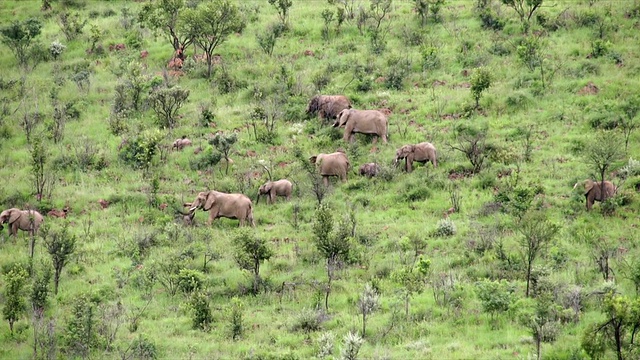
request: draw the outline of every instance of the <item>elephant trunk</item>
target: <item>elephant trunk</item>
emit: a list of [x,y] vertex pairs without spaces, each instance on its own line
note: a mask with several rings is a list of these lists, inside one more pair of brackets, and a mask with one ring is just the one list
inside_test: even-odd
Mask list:
[[260,190],[257,194],[256,200],[256,204],[258,204],[260,199],[260,194],[261,196]]

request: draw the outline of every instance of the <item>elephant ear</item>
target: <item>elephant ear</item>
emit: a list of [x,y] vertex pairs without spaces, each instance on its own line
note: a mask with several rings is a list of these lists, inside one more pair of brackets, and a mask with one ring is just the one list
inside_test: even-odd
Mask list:
[[19,219],[22,214],[22,212],[16,209],[15,209],[11,211],[8,222],[9,224],[13,223]]
[[272,182],[268,182],[263,185],[264,187],[264,192],[266,193],[270,192],[273,186],[273,183]]
[[205,211],[207,211],[211,209],[216,199],[215,198],[215,194],[211,191],[209,191],[207,196],[206,199],[203,209]]
[[317,160],[317,156],[311,156],[309,159],[309,161],[313,164],[315,164]]
[[585,194],[589,193],[593,188],[595,186],[595,182],[594,182],[591,180],[585,180],[584,184],[585,186]]

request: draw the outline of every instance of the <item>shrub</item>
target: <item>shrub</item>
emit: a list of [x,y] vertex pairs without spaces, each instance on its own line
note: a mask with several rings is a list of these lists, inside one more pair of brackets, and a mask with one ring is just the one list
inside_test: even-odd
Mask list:
[[195,329],[199,329],[205,331],[209,331],[213,318],[210,306],[210,302],[209,295],[202,291],[198,291],[193,293],[189,301],[188,305],[191,311],[192,319],[192,327]]
[[178,274],[178,289],[185,293],[192,293],[199,290],[203,289],[203,279],[204,275],[200,271],[189,269],[181,269]]
[[134,358],[142,360],[156,360],[159,356],[157,348],[154,342],[142,335],[139,335],[131,344],[129,348]]
[[435,231],[435,235],[441,237],[453,236],[456,232],[456,228],[455,224],[451,219],[447,218],[438,221],[437,227]]
[[162,134],[157,130],[145,130],[133,138],[127,139],[120,150],[119,157],[126,163],[136,168],[148,169],[151,165],[152,161],[159,150],[159,146],[162,139]]
[[423,45],[420,50],[420,52],[422,63],[422,70],[432,70],[436,69],[440,67],[441,62],[439,57],[438,48],[434,46]]
[[61,43],[57,40],[51,43],[49,47],[49,51],[51,56],[55,61],[59,58],[66,48],[66,46]]
[[301,331],[308,335],[311,332],[317,331],[321,329],[321,325],[324,320],[324,314],[322,311],[310,309],[304,309],[298,313],[293,320],[293,324],[291,326],[291,331]]
[[427,199],[432,196],[431,190],[426,185],[422,186],[411,186],[405,187],[400,195],[401,201],[411,202],[422,201]]

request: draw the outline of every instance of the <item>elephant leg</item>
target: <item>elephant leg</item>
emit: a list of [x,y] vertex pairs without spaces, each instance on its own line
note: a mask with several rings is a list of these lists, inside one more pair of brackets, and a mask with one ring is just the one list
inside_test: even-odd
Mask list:
[[210,211],[210,215],[207,223],[207,226],[211,226],[213,222],[216,217],[217,214],[213,214],[215,213],[212,211]]
[[593,201],[589,199],[589,198],[588,194],[585,198],[586,198],[586,207],[587,211],[590,211],[592,207],[593,203]]
[[328,187],[329,185],[328,176],[323,176],[323,183],[325,187]]
[[378,140],[378,135],[374,135],[372,143],[374,145],[376,145]]
[[18,224],[19,223],[15,222],[10,225],[10,236],[18,237],[17,236],[18,228]]

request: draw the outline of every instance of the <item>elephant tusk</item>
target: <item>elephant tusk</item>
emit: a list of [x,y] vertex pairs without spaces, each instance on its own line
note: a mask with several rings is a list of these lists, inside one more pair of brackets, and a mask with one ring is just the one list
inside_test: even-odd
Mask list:
[[198,207],[193,207],[189,209],[190,213],[194,212],[197,208]]

